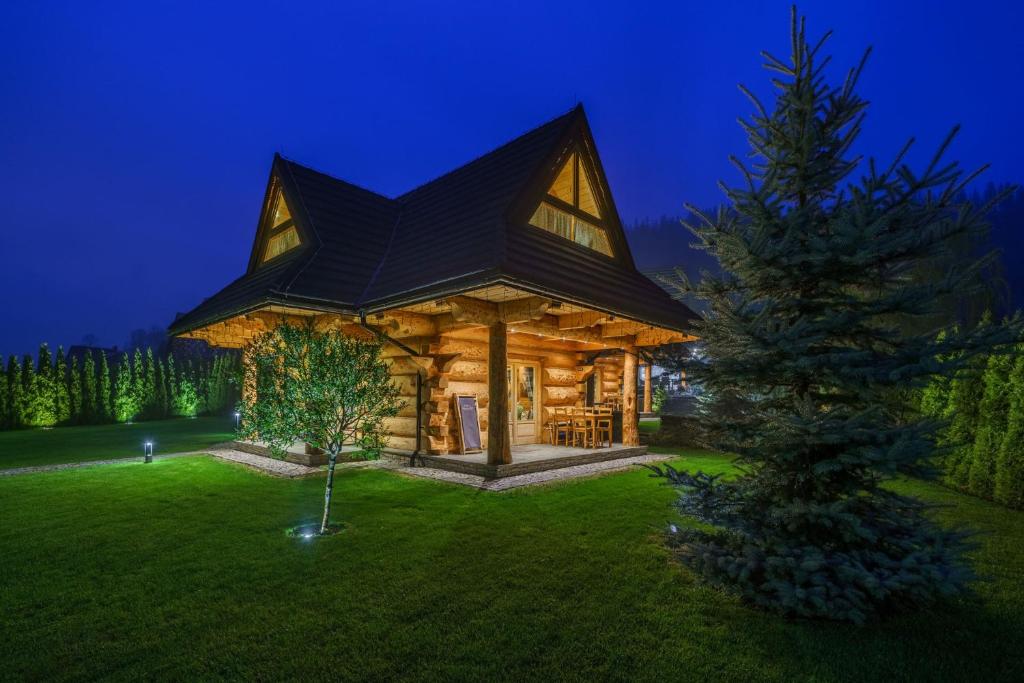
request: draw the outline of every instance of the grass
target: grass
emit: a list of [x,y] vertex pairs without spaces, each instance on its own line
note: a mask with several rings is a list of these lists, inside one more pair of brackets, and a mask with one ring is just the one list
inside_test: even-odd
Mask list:
[[661,422],[660,418],[655,418],[655,419],[639,421],[638,425],[640,433],[652,433],[657,432],[660,428]]
[[233,438],[233,419],[221,417],[199,417],[134,423],[10,431],[0,432],[0,469],[142,456],[143,442],[152,440],[157,454],[202,449]]
[[[376,470],[342,470],[336,479],[336,514],[348,527],[336,537],[306,542],[284,536],[286,527],[317,518],[324,479],[276,480],[231,464],[200,456],[138,464],[129,463],[0,479],[0,672],[14,679],[250,679],[641,680],[831,681],[836,680],[1024,680],[1024,514],[918,482],[900,483],[900,489],[949,505],[936,513],[947,523],[966,523],[984,532],[972,560],[987,580],[978,584],[976,595],[868,627],[790,621],[746,608],[729,595],[706,587],[668,557],[660,537],[674,493],[639,470],[498,494]],[[689,451],[677,464],[719,472],[731,467],[721,456]]]

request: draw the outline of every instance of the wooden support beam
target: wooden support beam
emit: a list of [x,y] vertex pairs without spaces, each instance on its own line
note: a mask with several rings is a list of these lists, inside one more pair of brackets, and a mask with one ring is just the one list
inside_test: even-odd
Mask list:
[[623,412],[622,438],[624,446],[639,446],[639,438],[637,402],[637,348],[628,346],[624,351],[623,380],[623,404],[622,408]]
[[697,338],[680,332],[665,329],[653,328],[636,333],[635,337],[635,346],[659,346],[667,344],[692,341]]
[[511,448],[508,421],[507,358],[507,323],[498,321],[489,326],[488,391],[489,398],[488,403],[487,458],[489,464],[494,465],[511,463]]
[[607,338],[623,337],[637,334],[637,333],[650,328],[651,326],[636,322],[626,321],[622,322],[607,323],[601,326],[601,336]]
[[652,379],[652,368],[650,363],[646,363],[643,365],[644,373],[644,385],[643,408],[643,413],[652,413],[652,389],[651,385]]
[[607,314],[599,312],[580,312],[557,316],[559,328],[563,330],[591,327],[599,324],[603,324],[607,322],[611,316]]
[[460,323],[471,323],[489,326],[499,321],[497,304],[465,296],[453,296],[446,300],[451,308],[451,314],[454,321]]
[[466,296],[452,296],[445,301],[450,305],[453,321],[461,323],[472,323],[489,326],[495,322],[499,321],[512,324],[543,318],[551,304],[550,300],[540,297],[530,297],[497,303],[485,301]]
[[397,310],[393,310],[379,314],[369,315],[366,320],[366,324],[379,329],[390,337],[397,339],[403,339],[413,337],[430,337],[437,334],[438,328],[436,317],[412,312]]
[[543,317],[551,305],[551,301],[541,297],[534,296],[498,303],[499,316],[502,321],[511,324],[531,320],[537,320]]

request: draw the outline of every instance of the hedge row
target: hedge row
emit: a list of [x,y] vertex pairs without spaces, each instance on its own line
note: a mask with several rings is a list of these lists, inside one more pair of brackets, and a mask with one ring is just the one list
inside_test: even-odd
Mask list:
[[1024,509],[1024,345],[1010,353],[991,355],[976,367],[962,370],[951,379],[936,379],[922,393],[920,407],[922,413],[943,420],[946,426],[940,434],[939,444],[945,453],[943,464],[945,483],[953,488],[1018,509]]
[[237,377],[239,364],[236,354],[222,354],[206,359],[176,359],[174,355],[154,356],[152,349],[136,350],[131,357],[125,353],[112,365],[104,352],[87,351],[80,364],[77,355],[69,360],[60,347],[54,357],[43,343],[36,364],[28,353],[20,361],[12,355],[8,360],[5,372],[0,372],[0,429],[122,422],[135,420],[223,413],[237,402]]

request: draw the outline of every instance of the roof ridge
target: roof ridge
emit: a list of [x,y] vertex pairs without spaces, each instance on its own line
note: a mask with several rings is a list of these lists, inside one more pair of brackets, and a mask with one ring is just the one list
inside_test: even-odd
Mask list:
[[383,267],[391,253],[399,225],[404,214],[403,207],[399,205],[395,219],[393,223],[388,242],[382,255],[362,292],[354,303],[354,307],[358,310],[362,307],[370,290],[376,282]]
[[307,171],[317,174],[335,182],[343,184],[389,202],[394,202],[395,198],[389,197],[376,191],[359,184],[343,179],[314,167],[279,154],[281,159],[291,165],[297,166]]
[[467,167],[503,150],[521,139],[553,124],[561,119],[567,118],[582,110],[582,104],[578,104],[569,110],[533,127],[480,155],[446,172],[420,184],[405,192],[395,196],[393,200],[403,201],[414,193]]

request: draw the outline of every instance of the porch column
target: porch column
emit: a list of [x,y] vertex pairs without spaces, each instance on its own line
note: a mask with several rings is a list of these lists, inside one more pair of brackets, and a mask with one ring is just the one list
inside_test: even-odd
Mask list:
[[652,413],[652,389],[651,385],[652,377],[652,369],[650,363],[644,363],[644,386],[643,409],[643,413]]
[[489,327],[488,370],[488,424],[487,457],[488,464],[494,465],[511,463],[510,438],[508,419],[507,356],[507,325],[504,321],[493,322]]
[[635,346],[624,348],[623,388],[623,402],[622,437],[624,446],[639,446],[637,399],[637,350]]

